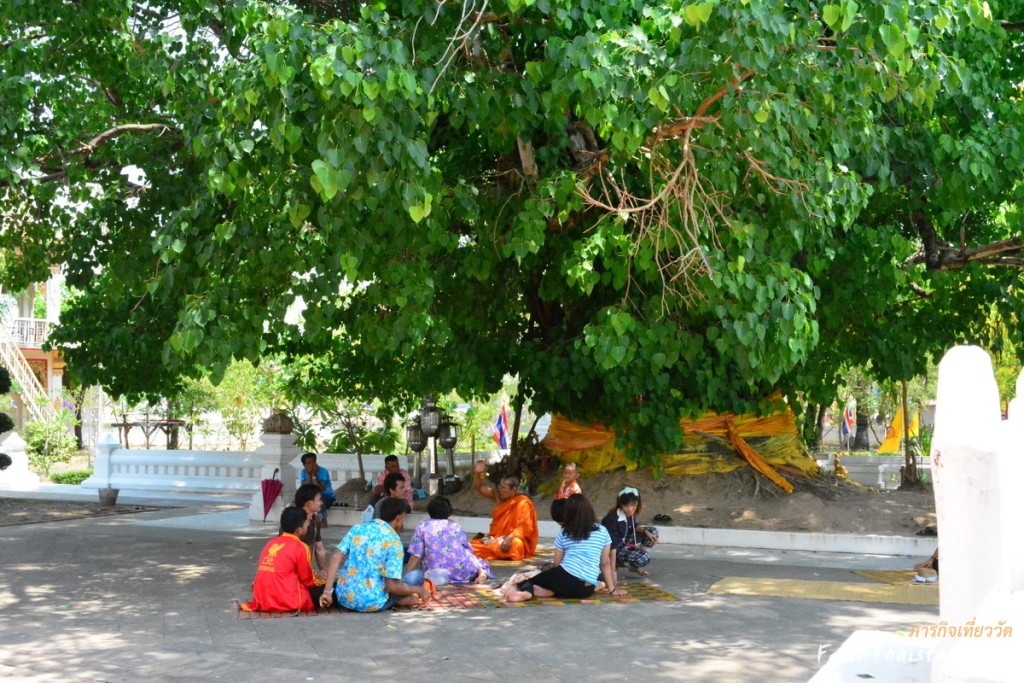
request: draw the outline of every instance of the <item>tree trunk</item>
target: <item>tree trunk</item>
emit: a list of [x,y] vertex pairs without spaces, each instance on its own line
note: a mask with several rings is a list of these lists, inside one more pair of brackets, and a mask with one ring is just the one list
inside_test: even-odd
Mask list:
[[362,480],[367,481],[365,471],[361,446],[359,446],[360,442],[357,438],[357,433],[355,424],[351,421],[347,420],[344,423],[349,436],[350,443],[355,447],[359,472],[359,476]]
[[[169,426],[167,429],[167,446],[168,450],[177,450],[179,447],[179,431],[177,426]],[[169,401],[166,415],[167,419],[174,419],[177,415],[176,407],[174,403]]]
[[852,449],[854,451],[865,451],[870,449],[869,441],[868,437],[869,433],[869,417],[866,411],[861,409],[861,405],[867,405],[858,400],[857,414],[856,419],[856,432]]
[[908,382],[904,379],[902,382],[902,408],[904,445],[905,465],[901,472],[901,488],[916,485],[918,481],[916,457],[911,448],[909,429],[910,423],[908,405]]
[[517,394],[514,404],[514,416],[511,439],[509,446],[510,448],[508,463],[506,474],[513,474],[519,471],[522,454],[522,450],[520,446],[518,437],[520,429],[523,409],[525,402],[522,390]]
[[821,444],[823,423],[826,410],[826,406],[822,404],[809,403],[804,406],[802,433],[807,448],[812,451],[820,448]]
[[78,405],[75,410],[75,414],[76,422],[73,428],[74,435],[76,442],[76,448],[81,451],[84,447],[82,419],[82,413],[83,413],[81,405]]

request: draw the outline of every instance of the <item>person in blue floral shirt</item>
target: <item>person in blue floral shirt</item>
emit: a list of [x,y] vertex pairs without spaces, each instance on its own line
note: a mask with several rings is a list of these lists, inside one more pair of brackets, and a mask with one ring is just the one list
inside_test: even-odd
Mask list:
[[494,576],[487,561],[475,556],[463,530],[458,524],[449,520],[452,510],[451,502],[446,497],[435,497],[429,503],[427,508],[430,519],[422,520],[415,530],[409,548],[410,559],[406,566],[406,572],[420,567],[425,571],[440,571],[447,575],[448,583],[481,583]]
[[377,612],[396,606],[418,606],[429,601],[431,594],[423,585],[423,570],[413,570],[402,576],[403,546],[398,534],[403,528],[406,510],[405,500],[393,498],[385,501],[381,507],[381,517],[353,527],[342,540],[333,554],[327,570],[327,577],[338,577],[334,593],[325,590],[320,599],[320,607],[329,607],[335,599],[339,606],[361,612]]

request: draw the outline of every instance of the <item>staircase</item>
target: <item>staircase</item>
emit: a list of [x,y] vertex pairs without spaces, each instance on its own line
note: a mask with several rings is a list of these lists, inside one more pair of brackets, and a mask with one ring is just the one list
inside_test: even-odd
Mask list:
[[5,320],[0,325],[0,361],[8,370],[21,398],[33,419],[39,421],[48,421],[57,419],[58,415],[45,390],[32,370],[11,333]]

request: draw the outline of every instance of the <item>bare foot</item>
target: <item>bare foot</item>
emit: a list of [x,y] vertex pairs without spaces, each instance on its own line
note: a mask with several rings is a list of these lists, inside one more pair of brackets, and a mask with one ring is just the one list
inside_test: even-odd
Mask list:
[[630,566],[630,571],[642,577],[649,576],[649,572],[643,568]]
[[396,602],[396,606],[407,607],[419,607],[421,603],[418,595],[407,595],[409,596],[404,596]]
[[473,583],[478,584],[484,583],[488,580],[488,576],[486,571],[483,569],[479,569],[478,573],[473,582]]
[[509,602],[521,602],[530,600],[533,596],[530,592],[514,590],[509,592],[505,599]]

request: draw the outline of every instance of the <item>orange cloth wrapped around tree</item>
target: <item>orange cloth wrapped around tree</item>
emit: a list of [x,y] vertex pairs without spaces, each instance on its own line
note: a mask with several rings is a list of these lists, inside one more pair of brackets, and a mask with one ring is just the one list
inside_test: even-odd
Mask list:
[[[475,555],[485,560],[519,560],[534,557],[539,537],[536,511],[531,499],[524,495],[516,495],[510,499],[500,503],[494,508],[489,532],[490,542],[486,543],[480,540],[474,540],[470,542]],[[509,535],[514,537],[507,552],[500,549],[500,537]]]
[[308,589],[319,584],[313,573],[309,547],[294,534],[284,533],[268,541],[259,558],[257,574],[253,586],[253,600],[241,605],[241,610],[271,612],[313,611],[315,607]]

